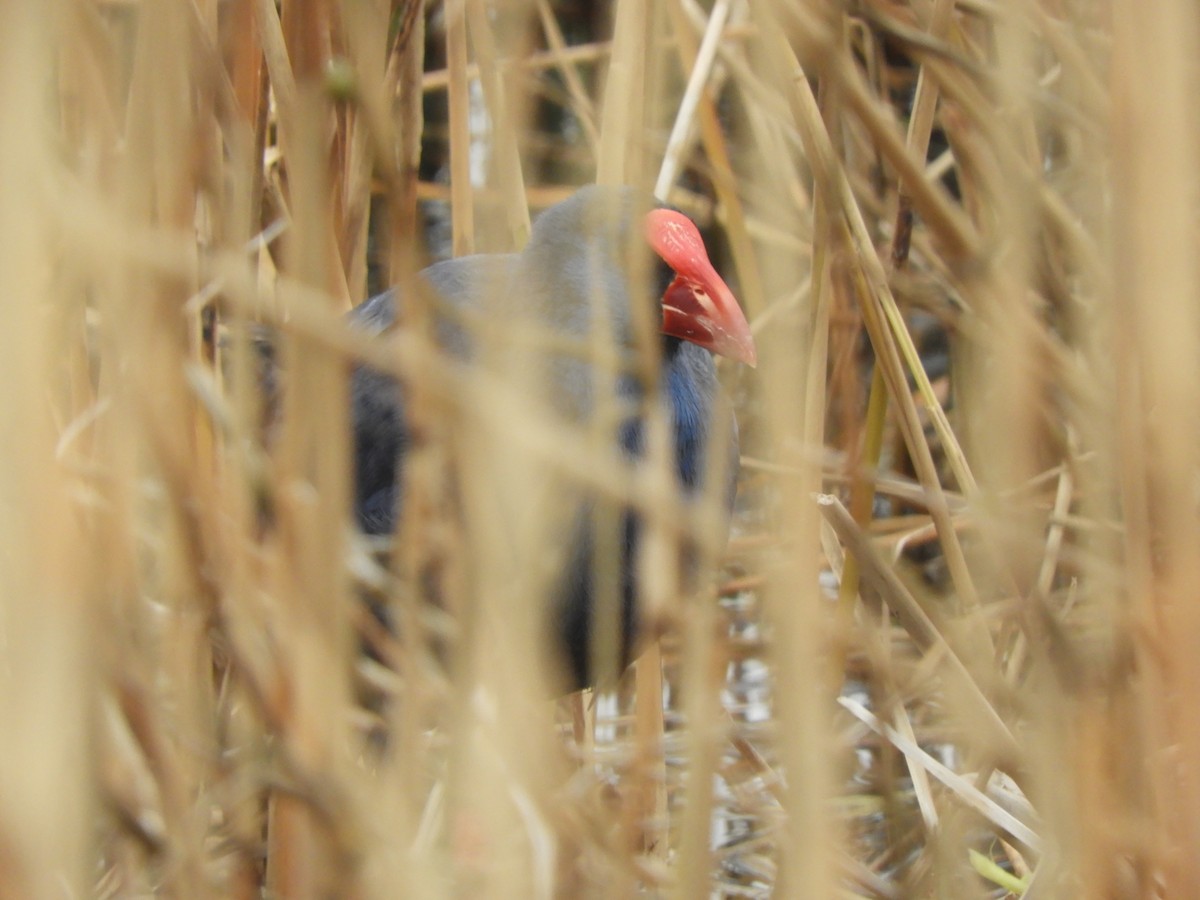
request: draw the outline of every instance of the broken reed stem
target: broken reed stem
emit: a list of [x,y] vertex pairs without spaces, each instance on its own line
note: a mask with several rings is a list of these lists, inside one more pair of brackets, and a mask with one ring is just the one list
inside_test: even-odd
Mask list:
[[942,659],[946,660],[949,672],[961,688],[979,722],[987,731],[987,741],[982,744],[1009,766],[1021,760],[1020,748],[1009,727],[1001,716],[972,671],[973,660],[964,660],[962,652],[951,645],[929,611],[922,607],[920,600],[900,579],[869,541],[841,503],[832,495],[823,495],[817,499],[820,512],[832,527],[849,554],[857,557],[862,577],[869,580],[873,596],[886,604],[912,638],[917,648],[926,653],[935,647]]

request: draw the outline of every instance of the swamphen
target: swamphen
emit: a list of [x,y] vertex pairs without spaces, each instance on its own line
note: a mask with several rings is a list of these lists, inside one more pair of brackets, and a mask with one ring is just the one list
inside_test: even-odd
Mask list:
[[[643,203],[631,189],[590,186],[543,212],[536,220],[527,246],[518,254],[477,254],[434,264],[420,273],[446,304],[510,322],[523,321],[564,337],[587,337],[597,310],[608,309],[610,333],[619,349],[633,350],[631,303],[655,304],[654,314],[662,330],[660,386],[672,424],[677,475],[684,496],[698,492],[704,471],[704,452],[709,440],[731,441],[733,469],[737,458],[737,427],[730,417],[728,433],[710,435],[717,384],[713,352],[753,366],[757,355],[748,324],[732,293],[710,263],[695,225],[681,213]],[[409,438],[401,388],[381,373],[360,366],[352,380],[355,475],[355,511],[360,527],[369,534],[389,534],[397,522]],[[582,499],[548,619],[571,689],[592,685],[590,642],[594,594],[593,529],[586,499]],[[582,355],[555,357],[545,373],[545,399],[555,411],[576,424],[586,421],[594,405],[592,364]],[[638,515],[628,509],[620,515],[621,669],[630,661],[636,633]],[[643,424],[636,412],[643,389],[633,374],[620,374],[615,380],[617,399],[632,410],[615,435],[627,457],[637,460],[643,453]],[[355,325],[380,332],[393,322],[396,296],[389,291],[367,301],[349,313]],[[451,315],[439,323],[438,337],[448,354],[472,362],[472,338]],[[632,238],[647,241],[655,279],[652,292],[630,282]],[[726,493],[732,505],[736,472],[729,471]]]

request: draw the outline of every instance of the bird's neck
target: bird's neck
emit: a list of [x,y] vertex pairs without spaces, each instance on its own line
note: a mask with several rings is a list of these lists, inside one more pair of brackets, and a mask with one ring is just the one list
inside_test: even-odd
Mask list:
[[662,357],[664,365],[668,365],[674,361],[682,346],[683,342],[680,338],[665,334],[661,336],[663,340],[662,347]]

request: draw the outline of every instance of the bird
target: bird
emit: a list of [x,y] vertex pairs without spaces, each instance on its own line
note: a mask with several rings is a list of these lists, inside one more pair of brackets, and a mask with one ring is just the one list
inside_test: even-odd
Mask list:
[[[555,336],[584,340],[597,325],[596,314],[606,314],[614,346],[632,360],[635,349],[635,304],[643,304],[661,327],[659,391],[673,440],[674,473],[681,496],[692,499],[701,492],[707,448],[724,439],[731,464],[721,489],[731,510],[735,493],[738,432],[734,416],[721,417],[723,434],[713,434],[718,386],[714,354],[754,367],[758,357],[750,327],[734,295],[710,261],[697,227],[685,214],[644,197],[632,188],[590,185],[537,215],[525,247],[518,253],[468,255],[435,263],[418,274],[449,314],[437,316],[436,339],[448,356],[468,366],[480,365],[478,347],[458,313],[469,311],[497,321],[529,323]],[[382,372],[361,364],[351,373],[354,513],[359,528],[368,535],[389,535],[394,531],[403,505],[405,461],[413,442],[402,385]],[[587,495],[573,499],[580,507],[569,515],[568,546],[553,581],[546,628],[568,691],[594,686],[592,648],[596,598],[594,529]],[[597,406],[595,362],[578,353],[551,355],[541,380],[542,400],[568,424],[586,423]],[[619,518],[619,673],[635,656],[639,643],[637,552],[644,528],[638,512],[626,507]],[[617,450],[635,464],[645,459],[645,388],[630,365],[610,382],[625,413],[613,435]],[[403,299],[394,288],[366,301],[348,313],[351,325],[376,335],[392,327]],[[633,279],[636,252],[649,261],[650,278]]]

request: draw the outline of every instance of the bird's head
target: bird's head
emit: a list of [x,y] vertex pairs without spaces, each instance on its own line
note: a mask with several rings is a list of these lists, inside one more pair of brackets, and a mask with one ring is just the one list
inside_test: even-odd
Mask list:
[[644,219],[645,235],[650,247],[675,274],[661,296],[663,312],[662,329],[664,334],[692,342],[715,353],[755,367],[756,349],[748,323],[733,293],[711,264],[696,226],[685,215],[672,209],[656,208],[647,212]]
[[749,325],[733,293],[712,265],[696,225],[682,212],[643,202],[632,189],[590,186],[541,214],[523,256],[548,297],[548,302],[561,310],[587,309],[588,304],[561,304],[565,292],[586,296],[598,287],[610,299],[618,331],[628,330],[629,284],[634,275],[637,249],[648,256],[659,276],[649,280],[661,306],[661,330],[664,336],[697,344],[720,356],[756,366],[756,349]]

